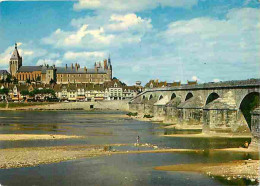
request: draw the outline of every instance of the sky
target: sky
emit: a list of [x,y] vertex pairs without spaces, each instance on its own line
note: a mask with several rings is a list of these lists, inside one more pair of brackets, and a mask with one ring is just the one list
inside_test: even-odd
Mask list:
[[151,79],[156,79],[169,82],[180,81],[185,84],[189,80],[198,80],[199,83],[260,78],[260,0],[136,0],[112,0],[44,1],[6,1],[0,0],[0,69],[8,69],[9,59],[17,41],[19,51],[23,58],[23,65],[37,65],[46,64],[60,66],[65,66],[65,64],[77,63],[88,68],[93,68],[94,62],[102,61],[110,55],[113,68],[113,76],[118,78],[130,85],[139,80],[144,84]]

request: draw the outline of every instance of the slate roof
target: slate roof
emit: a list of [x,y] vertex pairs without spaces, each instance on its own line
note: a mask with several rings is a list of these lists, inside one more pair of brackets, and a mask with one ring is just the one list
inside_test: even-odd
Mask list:
[[21,58],[17,49],[17,47],[15,47],[15,50],[14,50],[10,59],[13,60],[17,60]]
[[18,70],[18,72],[29,72],[38,71],[42,71],[42,66],[21,66]]
[[0,75],[8,75],[10,73],[6,70],[0,70]]
[[72,69],[71,67],[56,67],[57,71],[55,72],[58,74],[106,74],[106,71],[103,69],[98,69],[98,71],[95,70],[97,69],[87,69],[87,73],[84,69],[85,68],[78,68],[78,70],[75,68]]

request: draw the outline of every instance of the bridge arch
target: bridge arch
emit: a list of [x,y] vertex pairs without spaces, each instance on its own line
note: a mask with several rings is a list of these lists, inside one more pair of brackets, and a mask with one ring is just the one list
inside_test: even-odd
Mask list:
[[214,92],[213,92],[209,94],[206,100],[205,106],[206,105],[219,98],[220,97],[219,94],[218,94]]
[[186,101],[194,96],[193,95],[190,91],[186,96],[185,98],[185,102]]
[[153,95],[151,93],[148,99],[149,100],[153,98]]
[[159,100],[163,99],[163,95],[160,95],[158,99]]
[[175,97],[176,99],[176,94],[174,93],[172,93],[171,98],[172,101]]
[[259,101],[260,93],[258,92],[252,92],[244,96],[239,105],[239,108],[243,115],[251,131],[251,111],[255,109],[255,108],[259,106]]
[[142,97],[143,101],[145,99],[145,95],[143,95]]

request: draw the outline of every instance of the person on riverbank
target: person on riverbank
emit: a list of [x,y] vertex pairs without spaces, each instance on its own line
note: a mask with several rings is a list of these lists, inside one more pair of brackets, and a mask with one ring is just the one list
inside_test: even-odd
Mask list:
[[137,145],[139,145],[140,141],[140,136],[138,134],[137,139]]

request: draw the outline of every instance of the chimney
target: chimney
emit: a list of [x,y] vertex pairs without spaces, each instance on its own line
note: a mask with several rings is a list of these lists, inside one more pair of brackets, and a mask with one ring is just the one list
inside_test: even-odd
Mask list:
[[87,72],[87,68],[85,67],[84,66],[84,71]]
[[105,58],[104,63],[104,69],[108,69],[107,60]]
[[78,71],[78,64],[76,62],[75,65],[76,71]]
[[73,66],[73,62],[71,65],[71,69],[75,68]]

